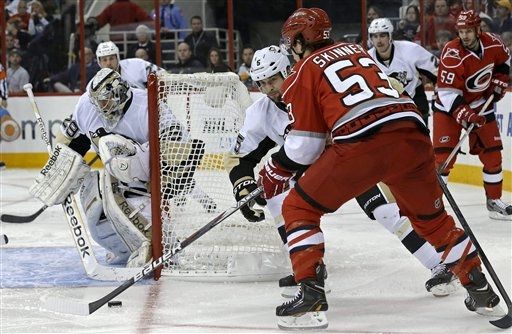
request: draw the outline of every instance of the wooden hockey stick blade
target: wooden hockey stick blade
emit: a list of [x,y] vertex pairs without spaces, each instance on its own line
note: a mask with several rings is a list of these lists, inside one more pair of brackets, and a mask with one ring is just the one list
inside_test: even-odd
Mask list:
[[38,210],[38,211],[31,215],[27,216],[20,216],[7,214],[3,214],[0,216],[0,220],[3,222],[8,223],[28,223],[33,221],[43,212],[49,207],[45,205]]
[[141,269],[131,278],[109,293],[99,299],[89,303],[85,301],[67,298],[51,297],[47,299],[44,308],[50,311],[67,314],[71,314],[83,316],[90,315],[114,298],[143,278],[162,266],[178,253],[188,246],[203,235],[237,211],[259,196],[263,192],[262,188],[257,188],[238,202],[232,207],[221,213],[208,223],[180,243],[179,246],[165,253],[157,259],[147,264]]
[[436,173],[440,185],[444,194],[460,224],[478,252],[478,254],[484,266],[499,292],[508,309],[506,315],[500,319],[489,321],[492,325],[501,328],[510,328],[512,325],[512,302],[499,278],[481,246],[475,236],[471,228],[467,222],[451,193],[439,173]]

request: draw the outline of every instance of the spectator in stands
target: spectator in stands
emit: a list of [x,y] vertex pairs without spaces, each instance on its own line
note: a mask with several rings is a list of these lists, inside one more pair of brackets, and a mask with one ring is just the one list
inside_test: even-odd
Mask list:
[[15,48],[19,48],[19,45],[17,45],[17,41],[18,42],[13,35],[9,32],[7,32],[6,35],[5,39],[6,41],[6,51],[8,55],[10,51]]
[[37,0],[33,0],[30,4],[31,4],[31,14],[28,26],[28,33],[33,36],[38,36],[42,34],[45,28],[53,19],[51,15],[47,14],[41,2]]
[[[179,29],[188,29],[186,20],[183,15],[181,8],[174,4],[175,0],[161,0],[161,3],[159,11],[160,15],[161,35],[161,39],[173,39],[176,37],[174,31],[174,30]],[[179,39],[182,40],[186,37],[186,32],[181,30],[178,34]],[[155,12],[154,10],[150,13],[153,20],[155,19]]]
[[[511,54],[512,54],[512,31],[506,31],[501,34],[501,37],[505,45],[508,49]],[[509,84],[509,88],[512,84],[512,67],[511,65],[509,72],[509,77],[510,79]]]
[[112,27],[133,23],[146,21],[151,20],[147,12],[137,4],[133,3],[129,0],[116,0],[112,4],[108,5],[99,15],[94,18],[89,18],[88,22],[94,22],[91,20],[95,20],[96,25],[97,29],[101,28],[108,23]]
[[451,32],[447,30],[438,30],[436,33],[436,43],[438,47],[438,50],[435,50],[431,51],[435,56],[439,57],[444,47],[449,41],[453,39],[453,36]]
[[254,86],[254,84],[250,76],[250,69],[252,61],[254,54],[254,49],[253,47],[249,45],[245,45],[243,48],[242,53],[242,63],[237,72],[242,82],[249,88],[255,87]]
[[210,73],[232,72],[232,70],[224,61],[221,56],[220,50],[219,49],[214,47],[209,50],[208,57],[208,65],[206,71]]
[[138,58],[142,59],[146,61],[149,61],[149,56],[146,49],[142,48],[140,48],[135,51],[135,53],[134,58]]
[[136,51],[139,49],[145,49],[149,59],[145,59],[153,63],[157,62],[156,61],[156,51],[155,44],[151,40],[151,33],[149,28],[145,25],[141,24],[136,28],[135,32],[137,40],[137,43],[129,45],[127,54],[126,58],[131,58],[136,57]]
[[512,31],[512,17],[511,19],[512,4],[510,0],[495,0],[496,9],[496,13],[495,22],[497,28],[497,32],[501,34],[502,33],[508,31]]
[[28,43],[29,43],[32,38],[32,37],[28,32],[24,31],[19,28],[19,21],[7,22],[7,33],[12,35],[15,39],[15,43],[20,49],[24,51],[27,50]]
[[463,9],[463,5],[462,0],[449,0],[449,14],[452,18],[456,19],[460,13]]
[[18,26],[20,30],[27,31],[28,31],[29,21],[31,17],[31,15],[27,10],[27,5],[25,1],[24,0],[20,0],[18,3],[17,9],[17,13],[13,15],[9,18],[8,22],[18,21],[19,22]]
[[418,34],[420,25],[419,18],[420,16],[418,7],[415,5],[411,5],[407,7],[405,14],[405,19],[399,22],[397,31],[394,39],[403,39],[411,41],[419,40]]
[[480,15],[479,15],[481,20],[480,27],[481,31],[484,32],[495,33],[496,31],[494,24],[491,18],[486,15],[487,14],[480,13]]
[[173,65],[170,70],[170,72],[175,73],[193,73],[197,72],[204,71],[205,67],[201,62],[194,57],[191,51],[190,45],[186,42],[182,42],[178,44],[177,52],[178,58],[178,63]]
[[214,47],[219,47],[216,37],[212,34],[203,30],[203,25],[202,18],[196,15],[191,18],[190,23],[192,31],[184,40],[186,42],[190,45],[192,53],[203,65],[205,68],[207,64],[207,59],[209,50]]
[[[76,62],[68,69],[64,71],[49,78],[50,86],[57,92],[65,92],[69,93],[74,92],[80,92],[81,66],[80,62]],[[99,70],[100,68],[98,64],[95,59],[93,51],[89,47],[85,47],[84,49],[86,68],[86,74],[87,82],[89,82]]]
[[449,15],[449,9],[448,4],[446,0],[435,0],[434,5],[434,15],[429,17],[427,20],[426,29],[426,43],[425,47],[430,50],[440,50],[436,42],[436,32],[439,30],[448,30],[454,35],[456,34],[455,27],[455,19]]
[[372,5],[368,7],[367,14],[367,24],[369,25],[374,19],[382,17],[382,10],[378,7],[374,5]]
[[12,49],[9,55],[9,66],[7,70],[7,83],[9,94],[14,93],[19,93],[23,92],[23,86],[29,82],[29,74],[25,68],[20,65],[22,60],[21,54],[18,49]]

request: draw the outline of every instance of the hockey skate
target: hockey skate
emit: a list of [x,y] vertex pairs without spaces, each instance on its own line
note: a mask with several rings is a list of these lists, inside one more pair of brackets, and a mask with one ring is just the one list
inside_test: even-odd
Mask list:
[[500,199],[487,199],[487,204],[486,202],[487,210],[489,211],[489,215],[490,219],[511,221],[512,219],[512,205],[509,205],[504,202]]
[[460,283],[455,275],[447,268],[445,264],[441,263],[435,267],[431,269],[432,277],[426,281],[425,286],[426,290],[434,295],[434,296],[439,297],[446,296],[456,291]]
[[[293,274],[287,276],[280,279],[279,280],[279,287],[282,288],[281,295],[282,297],[287,298],[294,298],[298,291],[297,290],[299,289],[299,285],[296,283],[295,278]],[[325,281],[327,277],[327,271],[325,270],[324,284],[324,288],[325,294],[327,294],[331,292],[331,290],[327,281]]]
[[500,301],[499,297],[493,290],[487,281],[484,274],[477,268],[473,268],[469,274],[469,278],[473,282],[465,286],[468,294],[464,302],[468,310],[472,311],[485,316],[498,317],[505,315],[505,313],[502,308],[498,305]]
[[325,295],[324,286],[324,265],[317,266],[317,278],[305,280],[300,283],[299,288],[294,298],[277,307],[276,314],[278,317],[278,328],[286,330],[309,329],[320,329],[327,328],[328,322],[325,313],[328,309],[327,301]]

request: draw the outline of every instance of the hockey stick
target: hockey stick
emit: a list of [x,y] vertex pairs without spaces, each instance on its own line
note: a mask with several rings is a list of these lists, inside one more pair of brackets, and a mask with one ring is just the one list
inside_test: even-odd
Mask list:
[[494,269],[477,240],[449,190],[447,185],[444,182],[440,174],[436,172],[437,177],[445,196],[447,199],[464,230],[477,250],[482,261],[489,274],[501,295],[508,309],[507,314],[502,318],[490,321],[490,323],[497,327],[504,329],[512,327],[512,303],[508,295],[498,277]]
[[[4,214],[0,215],[0,221],[7,223],[29,223],[33,221],[43,212],[49,207],[45,205],[42,207],[37,211],[33,214],[28,216],[21,216],[8,214]],[[90,166],[96,162],[99,158],[98,154],[87,164]]]
[[141,269],[131,278],[109,293],[97,300],[90,302],[65,298],[53,297],[49,297],[46,301],[45,308],[51,311],[61,313],[85,316],[90,315],[114,298],[143,278],[162,266],[180,252],[220,223],[253,200],[262,193],[262,188],[257,188],[230,208],[221,213],[212,220],[184,240],[177,246],[163,254],[162,256],[147,264]]
[[[476,123],[472,123],[468,128],[452,151],[444,163],[438,168],[438,173],[442,173],[450,163],[459,150],[461,146],[474,128]],[[494,95],[490,95],[482,107],[478,115],[483,115],[483,114],[493,100]]]
[[[69,194],[62,205],[72,235],[82,263],[88,277],[99,280],[107,280],[124,281],[138,272],[141,268],[120,268],[105,266],[99,264],[93,250],[92,244],[88,236],[85,225],[78,206],[72,194]],[[23,87],[29,97],[31,105],[42,133],[42,138],[45,142],[48,151],[51,156],[52,150],[45,127],[35,100],[32,90],[32,85],[29,83]]]

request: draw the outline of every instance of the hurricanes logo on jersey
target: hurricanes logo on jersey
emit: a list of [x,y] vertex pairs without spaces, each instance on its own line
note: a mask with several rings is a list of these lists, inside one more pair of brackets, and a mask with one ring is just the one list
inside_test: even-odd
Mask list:
[[490,80],[492,79],[492,75],[494,64],[492,63],[481,69],[477,72],[470,76],[466,81],[466,87],[469,92],[473,93],[477,92],[481,92],[488,88]]

